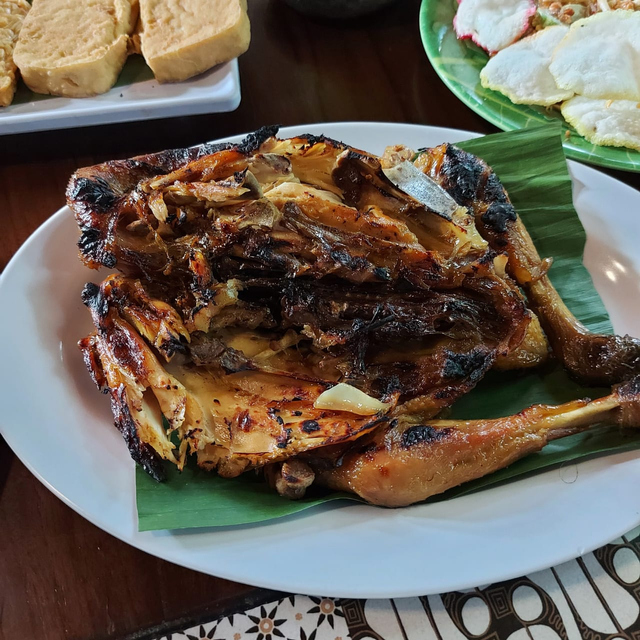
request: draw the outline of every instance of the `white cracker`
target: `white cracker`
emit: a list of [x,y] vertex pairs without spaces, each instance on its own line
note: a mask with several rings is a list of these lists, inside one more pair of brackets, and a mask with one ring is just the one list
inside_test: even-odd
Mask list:
[[640,100],[640,12],[617,10],[596,14],[572,24],[568,33],[556,48],[553,54],[550,71],[559,87],[593,99],[613,99]]
[[638,102],[626,100],[595,100],[580,96],[576,96],[563,104],[561,108],[562,114],[566,121],[574,127],[579,134],[594,144],[608,146],[625,147],[640,150],[640,107]]
[[529,27],[531,17],[535,12],[535,6],[532,0],[461,0],[454,21],[454,27],[459,38],[470,38],[479,46],[491,53],[501,50],[510,45],[523,35]]
[[572,91],[559,88],[549,70],[549,66],[553,51],[569,30],[568,26],[551,26],[519,41],[496,54],[482,70],[480,75],[482,86],[501,92],[516,104],[533,104],[547,106],[569,99],[573,95]]

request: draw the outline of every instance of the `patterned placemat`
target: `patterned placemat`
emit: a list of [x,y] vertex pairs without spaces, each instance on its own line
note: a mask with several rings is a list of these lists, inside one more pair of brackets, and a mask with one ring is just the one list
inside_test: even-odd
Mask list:
[[640,527],[594,552],[550,569],[505,582],[440,595],[388,600],[338,600],[328,597],[289,596],[231,615],[186,629],[155,637],[159,640],[462,640],[470,639],[491,640],[579,640],[640,639]]

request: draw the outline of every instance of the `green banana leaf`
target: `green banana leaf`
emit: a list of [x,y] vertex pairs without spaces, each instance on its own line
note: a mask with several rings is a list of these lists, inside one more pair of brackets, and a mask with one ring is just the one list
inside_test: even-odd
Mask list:
[[[553,256],[554,262],[549,275],[571,310],[593,331],[610,332],[611,328],[607,313],[581,260],[586,238],[572,203],[571,183],[562,146],[562,128],[558,125],[543,125],[514,132],[495,134],[461,143],[460,147],[485,159],[500,177],[542,256]],[[139,530],[173,529],[251,524],[288,515],[334,500],[358,500],[353,495],[317,490],[301,501],[289,501],[272,492],[261,479],[250,473],[232,480],[220,478],[192,464],[181,473],[169,464],[167,483],[157,483],[139,468],[135,471]],[[552,366],[529,372],[490,372],[474,391],[458,401],[451,411],[450,417],[464,419],[497,417],[515,413],[534,403],[556,404],[583,397],[598,397],[607,393],[606,389],[583,388],[571,380],[560,367]],[[493,474],[451,490],[431,500],[448,499],[555,466],[591,456],[624,451],[640,447],[640,438],[613,428],[602,428],[553,442],[541,451]]]

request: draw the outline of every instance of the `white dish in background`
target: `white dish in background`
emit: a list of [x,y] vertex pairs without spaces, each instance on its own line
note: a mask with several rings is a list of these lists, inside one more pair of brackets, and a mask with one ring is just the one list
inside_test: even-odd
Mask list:
[[237,59],[216,67],[194,78],[182,82],[162,84],[157,81],[141,57],[137,56],[128,60],[116,84],[109,92],[90,98],[74,99],[41,95],[30,92],[21,81],[13,104],[0,110],[0,135],[141,120],[231,111],[237,108],[240,102],[240,87]]
[[[414,596],[456,590],[508,579],[563,562],[598,547],[640,524],[640,453],[632,452],[581,462],[575,481],[567,482],[567,469],[555,470],[449,501],[389,510],[359,504],[327,505],[257,526],[153,532],[137,532],[133,464],[119,432],[113,426],[108,399],[97,392],[84,367],[75,342],[93,328],[88,313],[80,302],[80,290],[87,280],[99,281],[100,275],[81,266],[75,246],[78,233],[70,211],[65,207],[38,229],[15,256],[0,278],[0,431],[20,459],[54,493],[91,522],[127,543],[174,563],[236,581],[297,593],[366,598]],[[640,236],[640,193],[603,174],[571,162],[576,206],[589,237],[584,259],[618,332],[640,335],[639,295],[640,253],[635,240]],[[287,136],[302,132],[327,135],[379,154],[386,145],[401,143],[416,147],[463,140],[474,135],[456,130],[398,124],[342,123],[285,128],[280,135]]]

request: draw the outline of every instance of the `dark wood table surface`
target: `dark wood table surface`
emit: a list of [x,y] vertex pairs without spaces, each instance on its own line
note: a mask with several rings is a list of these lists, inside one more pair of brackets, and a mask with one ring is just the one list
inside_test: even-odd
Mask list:
[[[0,137],[0,271],[29,235],[64,204],[64,189],[71,172],[79,166],[174,147],[182,147],[251,130],[275,122],[284,125],[340,121],[393,121],[445,126],[489,133],[495,130],[456,99],[436,76],[424,54],[418,30],[419,0],[399,0],[395,6],[356,22],[338,23],[315,21],[301,16],[277,0],[249,0],[253,35],[250,51],[239,59],[243,101],[236,111],[228,113]],[[0,437],[0,639],[29,639],[142,637],[150,627],[192,621],[242,608],[273,594],[178,567],[137,550],[103,532],[67,507],[32,476]],[[609,172],[636,188],[640,187],[639,175]],[[2,376],[10,373],[10,363],[2,362]]]

